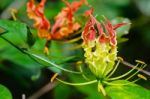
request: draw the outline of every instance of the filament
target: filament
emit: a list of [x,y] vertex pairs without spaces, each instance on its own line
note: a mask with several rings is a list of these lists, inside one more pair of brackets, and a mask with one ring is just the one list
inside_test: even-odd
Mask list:
[[[139,71],[146,67],[146,63],[144,66],[142,64],[141,66],[136,72],[126,79],[127,80],[131,79],[131,78],[137,74],[139,72],[141,72]],[[142,66],[143,66],[143,67],[142,68]]]
[[110,77],[114,74],[120,63],[120,61],[119,59],[115,67],[111,73],[106,77],[106,79]]
[[103,81],[104,84],[114,86],[122,86],[131,84],[133,82],[129,82],[122,84],[120,82],[120,84],[108,82],[107,81]]
[[83,61],[78,61],[77,64],[79,67],[79,69],[82,74],[81,74],[84,79],[89,81],[89,78],[83,73],[82,64],[81,66],[82,62]]
[[97,82],[97,80],[93,80],[88,82],[80,83],[72,83],[64,81],[60,79],[56,78],[57,80],[64,84],[75,86],[79,86],[92,84]]
[[120,76],[112,78],[107,79],[109,80],[116,80],[124,77],[128,75],[134,70],[138,67],[139,63],[137,63],[137,65],[132,68],[134,69],[132,69],[126,73]]

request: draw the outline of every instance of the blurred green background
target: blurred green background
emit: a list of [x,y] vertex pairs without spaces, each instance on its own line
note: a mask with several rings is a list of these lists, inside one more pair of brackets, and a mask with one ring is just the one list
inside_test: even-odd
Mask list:
[[[128,35],[123,36],[129,39],[129,40],[123,43],[118,44],[118,56],[122,57],[127,61],[134,64],[134,60],[138,59],[146,62],[149,65],[144,69],[150,72],[150,13],[150,0],[88,0],[89,4],[93,5],[94,9],[94,14],[98,16],[105,15],[109,20],[113,19],[117,17],[123,17],[131,19],[131,28]],[[2,39],[0,37],[0,83],[7,87],[11,92],[14,98],[15,99],[21,99],[23,93],[28,97],[32,95],[36,92],[41,88],[50,82],[50,79],[55,72],[61,72],[60,70],[50,67],[41,65],[30,59],[28,56],[24,55],[16,49]],[[38,98],[41,99],[61,99],[76,99],[96,99],[101,96],[97,93],[97,89],[94,85],[82,87],[76,87],[68,86],[58,83],[52,90],[48,91]],[[26,2],[29,0],[0,0],[0,19],[8,19],[12,20],[10,13],[10,8],[16,8],[18,11],[16,15],[18,20],[32,26],[32,21],[28,19],[26,11]],[[45,8],[45,14],[52,24],[53,23],[53,19],[58,13],[64,5],[61,0],[47,0]],[[148,89],[150,89],[150,84],[149,86],[150,81],[148,76],[145,77],[148,77],[148,81],[139,81],[138,83]],[[65,55],[72,55],[76,54],[80,59],[81,57],[80,53],[83,51],[79,49],[79,50],[67,52]],[[70,75],[70,81],[76,82],[81,81],[78,76]],[[51,46],[55,49],[61,48],[62,46],[57,46],[57,43],[53,42]],[[72,62],[68,61],[67,57],[66,59],[62,60],[67,62],[61,65],[72,65]],[[128,67],[124,66],[124,67],[119,68],[118,73],[120,74],[124,69],[128,70]],[[57,52],[50,52],[55,55],[62,56],[61,50]],[[36,41],[37,45],[33,46],[36,48],[38,46],[42,47],[43,41],[39,41],[41,44]],[[83,12],[83,10],[87,8],[83,6],[78,13]],[[57,61],[60,65],[62,61],[58,61],[61,59],[58,59],[53,61]],[[62,45],[66,47],[73,45]],[[74,57],[71,61],[75,61]],[[70,2],[75,0],[69,0]],[[63,74],[64,76],[68,74]],[[21,42],[17,42],[18,44]],[[39,1],[41,0],[36,0]]]

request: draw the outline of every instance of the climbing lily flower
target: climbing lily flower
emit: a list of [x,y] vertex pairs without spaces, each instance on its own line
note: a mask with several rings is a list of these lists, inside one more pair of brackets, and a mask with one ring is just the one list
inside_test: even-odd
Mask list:
[[[112,70],[115,63],[115,61],[117,58],[117,46],[116,34],[115,29],[119,28],[119,27],[127,24],[128,23],[123,23],[113,26],[110,22],[110,21],[105,18],[105,22],[103,23],[99,23],[96,19],[96,18],[91,15],[90,16],[90,20],[86,23],[82,36],[84,43],[83,41],[83,46],[85,53],[86,60],[85,58],[85,60],[88,65],[90,69],[96,76],[96,77],[100,79],[105,78],[106,75]],[[105,32],[104,30],[105,28]]]
[[94,75],[95,75],[98,80],[99,83],[98,86],[99,91],[102,91],[103,94],[106,95],[106,93],[103,88],[101,83],[106,77],[107,79],[107,75],[113,70],[115,65],[115,61],[117,60],[117,45],[116,34],[115,30],[120,27],[125,25],[128,23],[121,23],[114,26],[111,24],[109,20],[105,18],[105,22],[99,23],[96,19],[96,18],[91,15],[90,14],[90,19],[86,24],[84,30],[82,34],[83,42],[83,48],[85,52],[84,57],[85,55],[85,63],[87,63],[89,68]]
[[[58,78],[57,77],[58,74],[56,74],[52,77],[51,81],[52,81],[56,78],[59,81],[63,83],[68,85],[79,86],[91,84],[96,83],[98,84],[98,91],[102,93],[105,97],[107,94],[105,90],[105,86],[109,85],[114,86],[118,86],[116,85],[122,86],[130,84],[139,80],[140,79],[148,80],[147,79],[147,78],[140,74],[137,75],[139,78],[131,82],[129,82],[122,84],[111,82],[114,81],[122,79],[125,80],[130,80],[146,66],[147,65],[143,62],[138,60],[136,60],[137,64],[134,66],[132,66],[128,63],[124,61],[121,57],[117,57],[117,50],[116,29],[120,27],[129,24],[127,23],[120,23],[116,25],[112,25],[110,21],[109,20],[105,18],[105,21],[100,23],[100,22],[97,21],[95,17],[94,17],[89,13],[92,11],[89,11],[85,14],[90,15],[90,17],[86,24],[82,33],[83,42],[82,46],[85,52],[84,54],[85,58],[85,62],[96,79],[95,80],[91,80],[84,74],[81,66],[83,65],[81,61],[80,60],[77,64],[80,68],[79,67],[80,72],[79,72],[85,80],[89,80],[87,82],[79,83],[72,83],[64,81]],[[132,67],[132,69],[125,73],[121,75],[116,77],[112,77],[113,73],[114,74],[118,67],[120,63]],[[69,71],[66,72],[74,73],[78,73],[77,72],[73,72],[69,70]],[[140,67],[137,66],[141,65],[140,66]]]
[[42,38],[46,38],[47,40],[51,39],[50,32],[49,34],[50,24],[47,18],[45,17],[44,12],[44,8],[46,0],[41,0],[41,2],[39,4],[35,5],[35,1],[33,0],[29,0],[29,2],[27,4],[27,10],[28,16],[29,18],[34,20],[35,22],[34,26],[37,30],[38,32],[38,36]]
[[[116,59],[117,59],[117,52],[116,43],[117,43],[115,38],[115,33],[112,28],[112,26],[108,26],[108,22],[107,24],[103,24],[103,25],[108,28],[106,29],[108,33],[106,34],[103,29],[100,23],[91,15],[90,18],[90,20],[86,23],[82,36],[84,43],[83,41],[83,46],[85,53],[85,57],[86,57],[85,61],[88,65],[93,74],[96,75],[97,78],[101,79],[109,73],[113,67],[114,64]],[[112,42],[113,40],[113,44]]]
[[71,34],[75,33],[76,31],[80,30],[81,26],[80,25],[75,19],[74,14],[83,4],[87,4],[87,1],[85,0],[76,1],[71,3],[71,4],[65,0],[62,1],[67,5],[62,10],[55,18],[55,22],[50,29],[50,23],[44,15],[44,7],[46,0],[41,0],[41,2],[39,4],[35,5],[35,1],[33,0],[29,0],[29,2],[27,4],[27,11],[29,18],[34,20],[35,22],[34,27],[37,29],[38,35],[41,38],[45,38],[46,40],[45,48],[44,49],[44,53],[48,54],[49,50],[48,48],[51,40],[62,40],[66,38]]
[[66,4],[66,8],[65,6],[60,13],[55,17],[55,23],[52,27],[51,33],[52,35],[52,39],[54,39],[59,40],[65,38],[63,37],[68,37],[68,35],[69,35],[80,29],[81,27],[79,23],[75,21],[74,14],[83,4],[87,3],[86,0],[84,0],[76,1],[71,4],[65,0],[62,1]]

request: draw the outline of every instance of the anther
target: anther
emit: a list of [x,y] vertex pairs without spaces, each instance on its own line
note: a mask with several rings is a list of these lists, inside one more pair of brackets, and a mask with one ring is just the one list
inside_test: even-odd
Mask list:
[[140,60],[136,60],[134,61],[142,64],[144,64],[146,63]]
[[124,61],[122,57],[117,57],[121,62]]
[[58,73],[56,73],[51,77],[50,82],[53,82],[56,78],[58,75]]
[[144,75],[140,74],[137,75],[137,76],[142,79],[144,80],[148,80],[147,79]]
[[75,63],[78,65],[82,64],[82,61],[79,61]]
[[10,9],[10,10],[13,20],[15,20],[16,22],[17,19],[15,15],[17,12],[17,10],[13,8]]
[[47,55],[49,55],[49,50],[47,46],[45,46],[44,49],[44,53]]

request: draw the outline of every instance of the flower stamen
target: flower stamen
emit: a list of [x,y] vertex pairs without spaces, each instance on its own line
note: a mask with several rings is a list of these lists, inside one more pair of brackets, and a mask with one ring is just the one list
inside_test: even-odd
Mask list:
[[140,74],[137,75],[137,76],[142,79],[144,80],[148,80],[147,79],[144,75]]
[[56,73],[51,77],[50,82],[53,82],[59,74],[57,73]]

